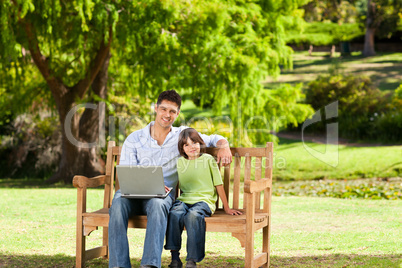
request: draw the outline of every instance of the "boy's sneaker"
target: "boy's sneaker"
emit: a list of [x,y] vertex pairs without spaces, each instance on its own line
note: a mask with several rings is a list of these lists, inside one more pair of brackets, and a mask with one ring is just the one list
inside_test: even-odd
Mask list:
[[168,267],[173,268],[182,268],[182,266],[183,266],[181,261],[176,260],[172,260],[172,261]]
[[196,262],[192,261],[194,260],[189,260],[188,262],[187,260],[186,267],[187,268],[196,268],[197,267]]

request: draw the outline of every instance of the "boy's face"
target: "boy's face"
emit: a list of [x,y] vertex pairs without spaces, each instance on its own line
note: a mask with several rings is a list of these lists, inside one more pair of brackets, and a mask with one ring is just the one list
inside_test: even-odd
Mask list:
[[186,144],[183,145],[183,149],[189,160],[192,160],[198,158],[200,154],[200,143],[196,142],[194,142],[189,138],[188,137]]
[[163,100],[160,105],[156,104],[155,105],[155,110],[156,114],[155,123],[156,123],[163,128],[171,128],[172,125],[179,114],[180,112],[178,105],[175,103],[167,100]]

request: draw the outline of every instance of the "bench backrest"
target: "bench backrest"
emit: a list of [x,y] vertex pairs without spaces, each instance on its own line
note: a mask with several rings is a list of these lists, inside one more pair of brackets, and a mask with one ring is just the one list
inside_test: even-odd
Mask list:
[[[273,144],[269,141],[264,148],[230,148],[234,158],[232,164],[223,168],[223,179],[225,192],[231,207],[235,209],[242,209],[247,207],[246,198],[241,198],[244,193],[244,182],[248,180],[258,180],[264,178],[269,179],[272,184],[273,151]],[[106,167],[106,179],[104,199],[104,207],[110,208],[114,190],[119,190],[119,185],[115,167],[120,162],[121,146],[115,146],[115,141],[109,141],[108,145]],[[262,204],[266,213],[270,208],[269,202],[271,193],[264,190],[264,195],[256,194],[256,210],[261,210],[261,198],[263,198]],[[207,148],[207,152],[216,158],[218,148]],[[113,186],[115,181],[115,188]]]

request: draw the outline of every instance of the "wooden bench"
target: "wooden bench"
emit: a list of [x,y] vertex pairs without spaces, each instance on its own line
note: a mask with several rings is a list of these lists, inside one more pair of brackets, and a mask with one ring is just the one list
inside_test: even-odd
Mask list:
[[[271,193],[273,157],[273,144],[268,142],[265,148],[231,148],[234,160],[230,166],[224,167],[223,181],[225,191],[231,207],[243,211],[243,216],[233,216],[225,214],[218,204],[216,213],[211,217],[206,218],[206,228],[208,232],[229,232],[240,241],[241,246],[245,248],[245,267],[269,267],[270,253]],[[108,228],[109,216],[108,211],[111,205],[115,190],[119,189],[118,179],[114,168],[119,162],[121,149],[112,140],[108,145],[106,167],[106,174],[92,178],[81,176],[75,176],[72,183],[77,189],[78,194],[77,199],[76,254],[76,267],[84,267],[86,261],[98,257],[108,258]],[[86,212],[87,188],[100,186],[104,184],[104,193],[103,208],[92,212]],[[86,249],[85,240],[88,235],[99,227],[103,227],[103,245],[92,249]],[[129,228],[146,228],[147,216],[136,216],[129,220]],[[254,257],[254,235],[256,231],[262,229],[262,252]],[[208,153],[215,156],[218,150],[214,148],[208,148]],[[243,203],[241,198],[243,194]]]

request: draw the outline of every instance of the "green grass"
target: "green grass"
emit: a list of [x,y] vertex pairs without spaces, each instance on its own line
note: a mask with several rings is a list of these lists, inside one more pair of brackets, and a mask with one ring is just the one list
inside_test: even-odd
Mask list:
[[[327,198],[297,197],[274,197],[272,205],[272,226],[271,259],[272,267],[402,267],[402,249],[400,237],[402,237],[402,224],[400,216],[401,200],[351,200]],[[44,187],[18,188],[10,188],[9,180],[0,180],[0,258],[0,267],[74,267],[75,256],[76,189],[59,187],[51,188]],[[236,239],[225,233],[207,233],[207,257],[199,267],[243,267],[244,251]],[[144,230],[129,229],[130,249],[133,267],[139,267],[144,236]],[[102,205],[102,189],[89,190],[88,210],[93,210]],[[101,231],[94,231],[88,239],[89,246],[99,245],[101,238]],[[107,260],[98,259],[88,262],[88,267],[107,267]],[[162,267],[169,265],[169,253],[164,250]],[[261,233],[255,235],[256,245],[261,244]],[[182,259],[187,254],[183,250]],[[261,251],[259,245],[255,252]]]
[[314,52],[312,56],[309,56],[307,51],[295,52],[293,59],[294,63],[293,70],[283,70],[278,79],[268,78],[264,83],[265,87],[270,88],[275,88],[281,83],[307,83],[313,80],[320,74],[327,74],[329,68],[333,62],[338,62],[342,64],[342,70],[346,73],[357,75],[365,75],[369,76],[377,87],[381,90],[394,90],[399,86],[402,81],[402,53],[378,53],[377,56],[365,58],[359,53],[354,53],[350,56],[345,57],[331,58],[328,57],[328,53]]
[[[402,176],[402,146],[355,147],[339,145],[339,156],[335,156],[338,160],[337,166],[333,167],[311,155],[305,148],[302,142],[284,139],[280,139],[279,145],[274,148],[274,155],[275,159],[274,168],[274,178],[284,180],[317,179],[350,179],[379,177],[384,178]],[[326,145],[308,142],[305,145],[323,154],[327,148]],[[331,147],[336,149],[336,145],[327,145]],[[327,160],[335,159],[329,156]]]

